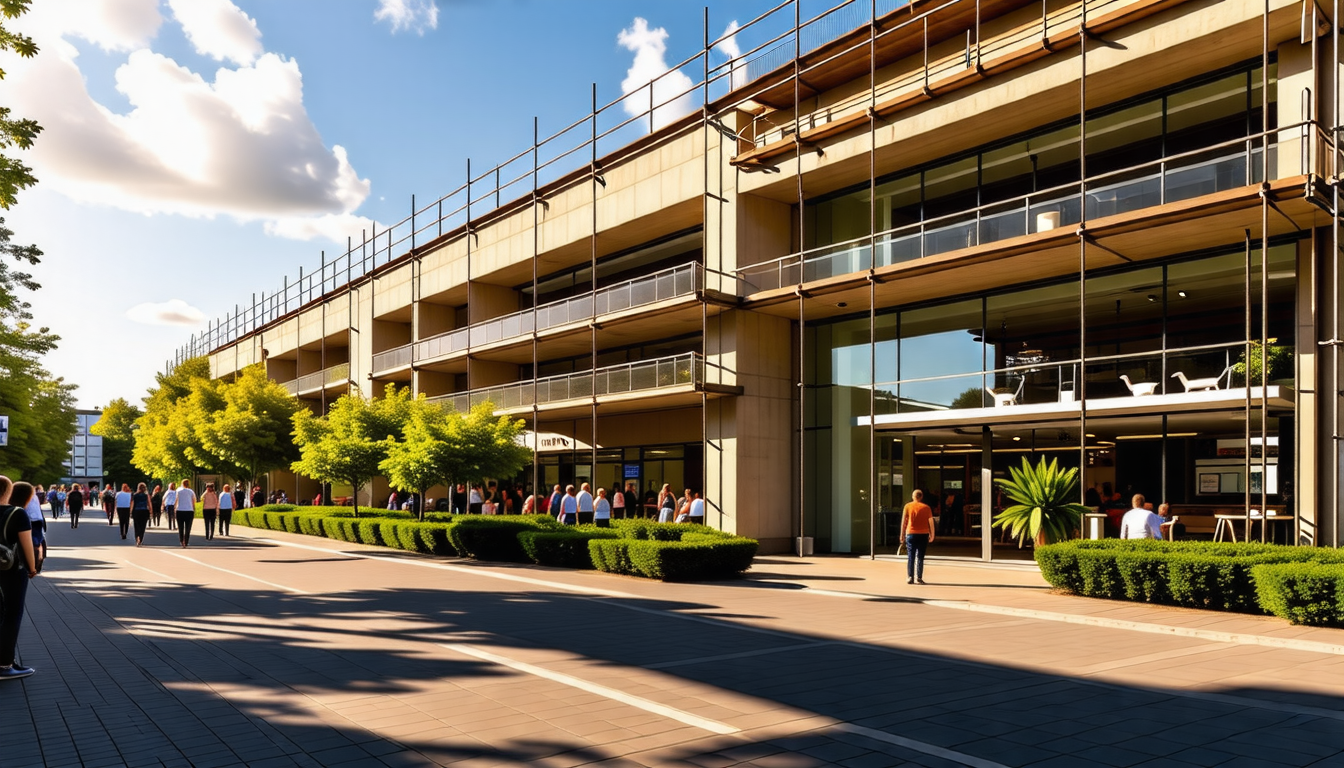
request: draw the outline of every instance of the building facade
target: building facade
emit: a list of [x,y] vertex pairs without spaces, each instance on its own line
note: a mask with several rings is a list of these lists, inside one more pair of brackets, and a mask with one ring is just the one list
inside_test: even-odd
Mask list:
[[103,483],[103,474],[102,437],[90,433],[90,428],[100,420],[102,412],[98,410],[76,410],[76,434],[71,438],[68,458],[63,462],[65,473],[62,483],[79,483],[87,487],[90,482]]
[[[1025,457],[1051,457],[1083,471],[1084,487],[1169,501],[1197,533],[1226,517],[1237,535],[1338,546],[1340,535],[1339,177],[1339,35],[1329,10],[1310,3],[1173,0],[846,2],[811,20],[786,3],[737,32],[761,45],[726,61],[715,39],[677,68],[697,84],[670,97],[654,86],[606,106],[485,173],[468,169],[464,185],[274,293],[252,299],[177,354],[209,354],[217,378],[257,363],[316,411],[351,389],[376,398],[391,383],[460,409],[483,400],[527,421],[538,454],[528,479],[542,486],[579,480],[702,489],[710,502],[707,523],[760,539],[768,552],[815,544],[816,551],[869,554],[895,551],[898,510],[916,487],[936,501],[949,550],[987,559],[1023,556],[991,527],[1006,502],[995,481]],[[296,499],[314,496],[315,482],[284,476]],[[633,119],[622,110],[642,97],[650,107]]]

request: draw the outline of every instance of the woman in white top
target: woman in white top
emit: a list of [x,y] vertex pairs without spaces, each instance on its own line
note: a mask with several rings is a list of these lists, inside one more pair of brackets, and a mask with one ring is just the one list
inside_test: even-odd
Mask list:
[[163,492],[162,501],[162,507],[166,517],[169,527],[177,528],[175,513],[177,490],[177,484],[174,482],[170,482],[167,490]]
[[220,535],[229,535],[232,515],[235,501],[230,484],[225,484],[219,497],[218,515],[219,531]]
[[611,507],[610,503],[607,499],[607,489],[600,486],[594,505],[594,522],[597,527],[602,528],[609,528],[611,519]]
[[130,519],[132,496],[129,485],[123,482],[120,491],[115,494],[115,505],[121,539],[126,540],[130,527]]

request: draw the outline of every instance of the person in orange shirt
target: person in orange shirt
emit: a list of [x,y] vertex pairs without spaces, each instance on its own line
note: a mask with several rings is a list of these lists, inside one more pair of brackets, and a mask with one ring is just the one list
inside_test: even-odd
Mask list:
[[923,503],[923,491],[915,490],[912,495],[912,501],[904,506],[901,522],[901,532],[907,548],[907,584],[926,584],[922,577],[926,551],[929,544],[935,537],[932,508]]

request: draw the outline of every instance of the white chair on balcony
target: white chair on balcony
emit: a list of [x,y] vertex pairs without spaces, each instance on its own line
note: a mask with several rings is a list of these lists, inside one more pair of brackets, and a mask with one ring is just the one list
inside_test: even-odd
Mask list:
[[1133,396],[1145,396],[1154,394],[1157,386],[1156,382],[1145,382],[1135,383],[1131,382],[1127,375],[1122,374],[1119,377],[1126,385]]
[[1184,386],[1186,393],[1197,391],[1211,391],[1220,389],[1220,382],[1224,376],[1228,376],[1231,372],[1234,366],[1228,366],[1218,376],[1214,377],[1191,379],[1187,378],[1183,372],[1179,371],[1172,374],[1172,378],[1177,378]]
[[1019,379],[1019,381],[1016,391],[997,391],[988,387],[985,387],[986,392],[992,396],[994,400],[994,407],[1001,407],[1018,405],[1018,398],[1022,392],[1025,382],[1025,377]]

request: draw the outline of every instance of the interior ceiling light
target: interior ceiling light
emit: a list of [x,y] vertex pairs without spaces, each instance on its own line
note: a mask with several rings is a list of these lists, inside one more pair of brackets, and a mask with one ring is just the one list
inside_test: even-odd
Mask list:
[[1022,438],[1019,436],[1013,436],[1012,439],[1015,442],[1020,442]]
[[[1118,440],[1160,439],[1164,437],[1162,434],[1147,434],[1145,435],[1120,435],[1115,438]],[[1190,437],[1196,436],[1200,433],[1194,432],[1171,432],[1164,436],[1169,438]]]
[[1154,294],[1148,294],[1146,298],[1150,302],[1155,303],[1159,298]]
[[1181,290],[1177,292],[1179,297],[1182,298],[1188,298],[1188,294],[1185,290]]

